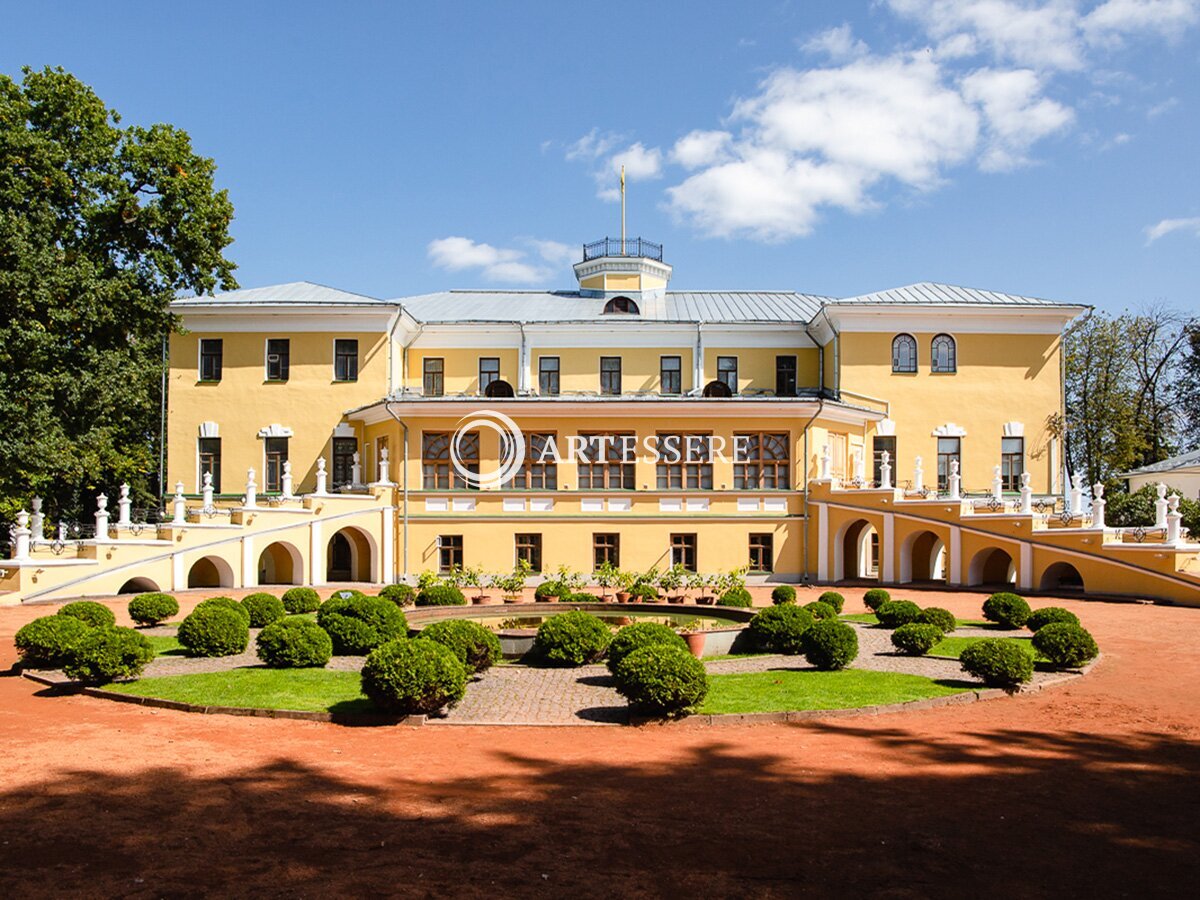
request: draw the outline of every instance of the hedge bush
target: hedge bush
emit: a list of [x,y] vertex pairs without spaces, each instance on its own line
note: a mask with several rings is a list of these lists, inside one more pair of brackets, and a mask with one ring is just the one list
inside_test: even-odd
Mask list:
[[366,598],[368,595],[356,589],[340,589],[330,594],[330,599],[335,598],[346,600],[358,598]]
[[557,599],[570,594],[569,589],[559,581],[555,580],[549,580],[540,584],[535,588],[534,595],[535,601],[542,602],[549,602],[550,598]]
[[405,615],[395,603],[378,597],[357,596],[345,599],[335,595],[321,605],[317,614],[317,624],[329,633],[335,653],[339,655],[364,655],[373,649],[387,642],[407,636],[408,627]]
[[1099,652],[1097,644],[1090,633],[1078,625],[1063,621],[1047,623],[1036,631],[1032,640],[1033,647],[1057,668],[1079,668],[1096,658]]
[[636,710],[653,715],[678,716],[701,703],[707,695],[709,687],[707,674],[703,664],[686,649],[669,644],[652,644],[635,650],[623,657],[614,672],[617,690]]
[[376,706],[386,711],[402,714],[428,714],[457,703],[464,696],[467,676],[466,668],[450,648],[432,640],[403,638],[386,642],[370,652],[361,671],[362,690]]
[[1081,621],[1075,614],[1063,608],[1057,607],[1046,607],[1032,611],[1028,617],[1025,624],[1031,631],[1036,632],[1046,625],[1053,623],[1066,623],[1079,626]]
[[151,592],[137,595],[129,601],[127,609],[131,619],[141,625],[150,626],[157,625],[178,614],[180,609],[178,602],[169,594],[158,592]]
[[657,589],[650,585],[646,584],[640,584],[632,586],[629,592],[631,600],[636,599],[646,602],[654,602],[659,599]]
[[796,600],[796,593],[795,588],[789,585],[777,585],[772,590],[771,594],[772,602],[777,605],[787,603],[794,603]]
[[844,609],[845,599],[843,595],[835,591],[825,591],[818,597],[818,601],[827,603],[835,609],[836,613],[840,615]]
[[466,605],[467,601],[462,591],[454,585],[442,584],[435,584],[421,590],[416,594],[415,606],[435,606]]
[[918,622],[922,614],[921,608],[913,602],[901,600],[902,601],[887,601],[880,605],[875,612],[877,618],[884,627],[892,629],[908,624]]
[[76,601],[64,605],[56,614],[78,619],[91,627],[115,626],[115,614],[102,604],[92,601]]
[[400,583],[386,586],[380,590],[379,597],[390,601],[403,608],[414,604],[415,600],[415,590],[410,586],[403,583]]
[[740,608],[750,608],[752,605],[752,598],[750,592],[744,587],[734,587],[722,594],[716,601],[716,605],[720,606]]
[[943,608],[935,607],[926,607],[921,612],[918,622],[937,626],[945,635],[954,631],[957,626],[957,619],[951,612]]
[[864,605],[873,611],[877,611],[882,604],[890,601],[890,594],[887,590],[881,589],[868,589],[864,595]]
[[333,645],[329,634],[315,622],[306,616],[297,615],[284,617],[266,625],[259,634],[256,641],[256,647],[258,658],[270,668],[291,668],[324,667],[332,656]]
[[856,630],[849,625],[834,619],[818,621],[804,633],[804,654],[808,662],[815,667],[822,670],[835,670],[844,668],[858,656],[858,642]]
[[15,644],[24,665],[31,668],[61,668],[66,661],[69,649],[91,629],[82,619],[70,616],[50,615],[35,619],[18,630],[15,636]]
[[813,626],[813,617],[810,611],[792,604],[768,607],[756,614],[749,624],[748,633],[755,646],[764,651],[792,655],[797,655],[803,651],[803,637],[806,631]]
[[1000,592],[991,595],[984,603],[982,608],[985,619],[1010,628],[1019,628],[1025,625],[1031,613],[1029,605],[1021,596],[1008,592]]
[[316,611],[322,603],[316,590],[306,587],[292,587],[282,595],[282,602],[287,613],[292,614],[302,614]]
[[944,635],[942,629],[936,624],[913,622],[898,627],[891,635],[891,642],[900,652],[908,655],[919,656],[927,654],[933,647],[941,641]]
[[803,609],[807,610],[816,620],[837,618],[837,613],[835,607],[823,601],[812,601],[804,605]]
[[562,602],[585,603],[598,603],[603,602],[602,598],[592,593],[586,592],[573,593],[568,596],[560,598]]
[[686,641],[671,628],[663,624],[648,622],[641,622],[622,627],[611,640],[607,653],[607,667],[613,672],[620,661],[633,652],[649,646],[666,645],[687,649]]
[[982,680],[987,686],[1002,688],[1011,692],[1033,677],[1033,659],[1028,653],[1011,641],[1000,639],[984,639],[971,644],[962,651],[960,659],[962,669],[973,676]]
[[249,623],[249,611],[241,604],[229,597],[225,596],[219,596],[217,597],[209,598],[197,604],[193,611],[201,609],[220,608],[226,609],[233,612],[245,620],[248,627]]
[[131,628],[111,626],[104,626],[91,629],[69,648],[63,668],[64,673],[70,678],[89,684],[105,684],[119,678],[135,678],[141,675],[145,667],[155,656],[151,643],[144,635]]
[[471,673],[481,672],[491,667],[501,658],[501,645],[497,635],[479,623],[458,619],[452,619],[433,623],[423,629],[420,635],[422,639],[434,641],[450,648]]
[[549,617],[539,626],[533,646],[536,656],[546,663],[562,666],[578,666],[593,662],[602,657],[612,638],[611,632],[601,619],[591,614],[583,611],[571,611]]
[[282,601],[273,595],[265,592],[249,594],[240,601],[249,618],[249,626],[253,628],[261,628],[283,618],[287,613]]
[[177,637],[189,657],[220,657],[234,655],[244,652],[249,642],[248,618],[245,610],[231,600],[234,608],[222,604],[206,601],[197,606],[180,624]]

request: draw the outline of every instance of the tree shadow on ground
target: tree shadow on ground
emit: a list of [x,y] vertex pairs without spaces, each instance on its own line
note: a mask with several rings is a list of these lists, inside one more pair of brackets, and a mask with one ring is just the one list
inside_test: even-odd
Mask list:
[[[930,742],[901,728],[881,729],[826,722],[788,728],[790,757],[733,751],[716,735],[665,763],[645,760],[568,762],[496,752],[495,770],[467,778],[439,778],[436,769],[407,774],[358,772],[355,779],[287,760],[217,778],[192,774],[185,763],[157,766],[132,760],[123,775],[82,769],[30,786],[0,790],[0,893],[7,897],[44,896],[282,895],[561,896],[840,896],[1033,897],[1197,895],[1200,746],[1169,733],[1104,737],[995,731]],[[886,748],[895,765],[845,772],[804,751],[829,734],[862,741],[864,750]]]

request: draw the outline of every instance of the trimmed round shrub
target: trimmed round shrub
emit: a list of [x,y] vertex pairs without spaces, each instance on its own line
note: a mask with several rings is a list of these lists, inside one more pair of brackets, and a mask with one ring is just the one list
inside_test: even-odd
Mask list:
[[743,608],[750,608],[752,605],[752,598],[750,593],[745,587],[734,587],[722,594],[716,601],[716,605],[728,607]]
[[406,617],[400,608],[392,602],[378,597],[357,596],[345,599],[335,595],[321,605],[317,613],[317,624],[327,632],[332,640],[334,651],[337,655],[364,655],[373,649],[387,642],[407,636],[408,627]]
[[583,611],[571,611],[551,616],[540,625],[534,640],[533,649],[538,657],[549,664],[563,666],[578,666],[593,662],[601,658],[608,647],[612,636],[607,626],[598,617]]
[[887,628],[894,629],[900,626],[920,621],[922,609],[911,601],[885,601],[876,609],[875,614],[880,623]]
[[962,651],[960,661],[962,669],[969,674],[983,681],[987,686],[1002,688],[1011,692],[1033,677],[1033,660],[1031,655],[1012,642],[1001,639],[984,639],[971,644]]
[[813,624],[813,616],[808,610],[791,604],[767,607],[756,614],[749,624],[748,633],[755,646],[764,651],[792,655],[797,655],[803,651],[803,635]]
[[935,607],[926,607],[921,612],[918,622],[937,626],[945,634],[953,632],[957,626],[957,619],[951,612],[943,608]]
[[479,623],[456,619],[451,619],[433,623],[423,629],[420,635],[422,639],[434,641],[444,645],[453,651],[470,673],[480,672],[489,668],[501,658],[501,645],[497,635]]
[[226,609],[233,612],[245,620],[248,627],[249,623],[249,612],[246,607],[229,597],[223,596],[209,598],[197,604],[193,611],[202,609],[219,608]]
[[1054,623],[1066,623],[1079,626],[1081,621],[1075,614],[1066,609],[1058,607],[1046,607],[1032,611],[1028,617],[1025,624],[1029,630],[1036,632],[1046,625]]
[[337,598],[347,600],[357,598],[364,598],[368,596],[364,593],[356,589],[350,589],[348,588],[335,591],[330,595],[330,599]]
[[1025,625],[1031,613],[1030,607],[1023,597],[1009,592],[999,592],[991,595],[984,603],[982,609],[984,618],[1008,628],[1019,628]]
[[1090,633],[1078,625],[1063,621],[1047,623],[1036,631],[1032,640],[1033,647],[1057,668],[1079,668],[1096,658],[1099,652],[1097,644]]
[[302,614],[316,611],[321,606],[321,601],[317,591],[307,587],[293,587],[282,594],[282,602],[287,613],[292,614]]
[[943,630],[936,624],[913,622],[898,627],[891,635],[891,642],[900,652],[908,655],[919,656],[926,654],[943,639]]
[[435,641],[417,638],[388,641],[370,652],[361,671],[362,690],[376,706],[386,711],[401,714],[428,714],[457,703],[464,696],[467,675],[465,666],[450,648]]
[[836,609],[830,604],[819,600],[812,601],[804,605],[803,609],[807,610],[816,620],[837,618]]
[[788,603],[794,603],[796,600],[796,593],[795,588],[789,585],[777,585],[772,589],[771,596],[772,602],[777,605]]
[[50,615],[35,619],[18,630],[15,636],[15,644],[24,666],[32,668],[59,668],[67,661],[69,649],[91,629],[83,620],[70,616]]
[[78,619],[91,627],[115,626],[115,614],[102,604],[92,601],[76,601],[65,605],[56,614]]
[[642,602],[654,602],[658,600],[658,594],[657,589],[650,585],[646,584],[640,584],[632,587],[629,592],[631,600],[636,599]]
[[273,595],[265,592],[260,592],[248,595],[240,601],[249,618],[249,626],[253,628],[261,628],[283,618],[287,613],[282,601]]
[[881,589],[868,589],[864,595],[864,605],[872,611],[877,611],[882,604],[890,601],[890,594],[887,590]]
[[667,644],[652,644],[635,650],[623,657],[614,672],[617,691],[627,699],[632,708],[648,714],[666,716],[679,716],[701,703],[707,695],[709,687],[707,674],[702,663],[685,648]]
[[663,624],[648,622],[641,622],[622,627],[611,640],[607,653],[607,667],[613,672],[620,661],[633,652],[649,646],[666,645],[687,649],[686,641],[671,628]]
[[390,601],[403,608],[414,604],[415,600],[415,590],[410,586],[404,583],[400,583],[386,586],[380,590],[379,597]]
[[817,622],[804,633],[804,654],[810,665],[822,670],[836,670],[844,668],[858,656],[858,640],[856,630],[849,625],[833,618]]
[[598,603],[603,602],[602,598],[592,593],[586,592],[578,592],[560,598],[562,602],[585,603]]
[[221,657],[239,654],[245,651],[249,641],[249,629],[247,613],[237,604],[230,600],[235,608],[206,601],[197,606],[180,624],[177,637],[189,657]]
[[178,614],[180,608],[178,603],[172,595],[159,592],[151,592],[138,595],[129,601],[127,609],[131,619],[141,625],[148,626],[154,626]]
[[89,629],[69,650],[62,670],[68,677],[89,684],[105,684],[119,678],[135,678],[141,675],[145,667],[155,656],[151,643],[144,635],[131,628],[110,626]]
[[827,603],[833,607],[838,615],[842,613],[845,603],[845,599],[843,595],[835,591],[824,591],[818,598],[818,602],[822,602]]
[[568,588],[560,582],[556,580],[549,580],[540,584],[535,588],[534,597],[536,602],[548,602],[552,599],[558,599],[570,593]]
[[466,605],[467,601],[462,591],[456,586],[444,584],[435,584],[422,590],[416,595],[415,606],[437,606]]
[[332,641],[328,633],[310,618],[298,615],[284,617],[266,625],[259,634],[256,641],[257,657],[270,668],[290,668],[323,667],[330,661],[333,649]]

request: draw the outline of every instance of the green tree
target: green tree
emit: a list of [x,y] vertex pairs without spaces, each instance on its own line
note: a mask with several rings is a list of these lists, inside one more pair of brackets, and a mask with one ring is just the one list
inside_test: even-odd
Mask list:
[[1186,441],[1185,450],[1200,449],[1200,321],[1195,320],[1186,325],[1178,386],[1178,406],[1183,423],[1182,428]]
[[176,293],[235,288],[234,264],[223,255],[234,210],[225,190],[214,189],[215,162],[193,152],[189,135],[171,125],[124,126],[88,86],[61,69],[26,70],[20,83],[0,74],[0,520],[10,520],[34,493],[44,496],[50,516],[89,516],[98,489],[112,494],[121,481],[129,480],[142,503],[155,495],[164,338],[177,324],[168,306]]

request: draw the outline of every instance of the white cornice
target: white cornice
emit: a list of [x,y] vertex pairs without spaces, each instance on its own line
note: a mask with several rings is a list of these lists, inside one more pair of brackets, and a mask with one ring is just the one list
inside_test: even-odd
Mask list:
[[348,305],[315,308],[303,306],[249,306],[238,308],[199,307],[193,306],[173,307],[173,311],[181,316],[183,326],[188,332],[207,333],[231,333],[262,332],[266,333],[303,332],[386,332],[399,312],[396,306],[364,305]]
[[1087,309],[1080,306],[1059,306],[1047,307],[1011,305],[985,307],[974,305],[953,306],[948,304],[908,305],[882,304],[828,305],[816,319],[827,319],[838,332],[877,332],[892,333],[906,331],[931,332],[950,330],[956,333],[1009,334],[1057,334],[1071,320]]

